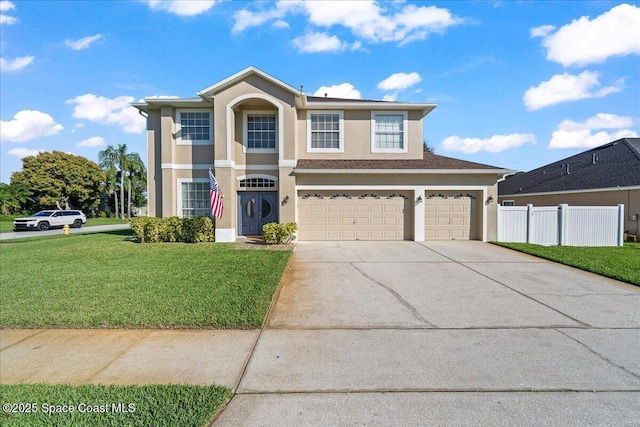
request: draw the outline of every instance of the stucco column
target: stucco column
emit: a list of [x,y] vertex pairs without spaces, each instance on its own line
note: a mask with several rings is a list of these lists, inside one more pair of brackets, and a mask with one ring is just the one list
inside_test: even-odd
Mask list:
[[224,209],[222,218],[216,218],[215,238],[216,242],[236,242],[237,205],[236,201],[237,197],[235,189],[235,184],[233,168],[229,167],[216,167],[214,173],[223,197],[223,205]]
[[[414,190],[413,200],[414,206],[414,241],[420,242],[425,241],[425,187],[415,187]],[[419,202],[416,200],[420,198]]]

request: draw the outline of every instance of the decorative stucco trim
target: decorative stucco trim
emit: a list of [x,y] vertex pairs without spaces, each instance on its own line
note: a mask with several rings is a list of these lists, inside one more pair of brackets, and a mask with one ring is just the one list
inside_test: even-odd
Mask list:
[[236,228],[222,228],[216,227],[215,232],[215,241],[218,242],[223,243],[236,242]]
[[226,105],[226,132],[227,160],[231,162],[232,144],[232,129],[233,131],[235,121],[233,119],[234,114],[233,109],[236,105],[245,100],[250,99],[261,99],[270,103],[276,107],[278,111],[278,153],[280,161],[283,155],[284,139],[284,110],[281,102],[277,99],[269,95],[260,93],[248,93],[235,98]]
[[161,163],[161,169],[182,170],[206,170],[213,167],[211,164],[185,164],[165,163]]

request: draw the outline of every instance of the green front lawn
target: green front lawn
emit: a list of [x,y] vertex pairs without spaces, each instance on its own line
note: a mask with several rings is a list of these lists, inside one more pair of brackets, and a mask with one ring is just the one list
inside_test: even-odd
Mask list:
[[640,286],[640,243],[626,243],[621,247],[592,247],[544,246],[521,243],[507,243],[501,242],[495,244],[522,252],[595,273],[604,276],[628,282]]
[[250,250],[236,250],[234,244],[205,243],[191,244],[170,243],[140,244],[127,240],[131,235],[130,229],[116,232],[7,241],[0,243],[0,326],[32,328],[60,327],[95,328],[260,328],[292,251]]
[[163,425],[202,427],[209,423],[231,396],[231,392],[228,388],[216,386],[169,385],[125,386],[84,385],[80,386],[39,384],[24,384],[22,385],[0,385],[0,402],[3,406],[0,416],[0,425],[25,426],[145,426],[153,427]]

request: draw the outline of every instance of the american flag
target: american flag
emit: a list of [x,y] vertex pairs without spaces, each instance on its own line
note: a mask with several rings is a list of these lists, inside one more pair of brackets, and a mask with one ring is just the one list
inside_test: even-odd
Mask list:
[[222,196],[216,179],[211,170],[209,170],[210,196],[210,203],[211,215],[215,218],[221,218],[223,213],[223,207]]

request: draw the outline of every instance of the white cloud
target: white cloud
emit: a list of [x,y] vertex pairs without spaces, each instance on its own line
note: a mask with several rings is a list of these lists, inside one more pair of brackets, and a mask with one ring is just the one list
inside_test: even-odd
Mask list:
[[10,1],[4,0],[2,1],[0,1],[0,12],[4,12],[15,9],[15,5]]
[[[593,148],[624,137],[638,137],[638,133],[629,128],[633,126],[634,120],[628,116],[620,116],[613,114],[600,113],[592,117],[581,123],[570,120],[563,120],[553,133],[548,148],[553,149],[580,148]],[[613,130],[612,133],[604,130]]]
[[66,39],[64,43],[68,47],[74,50],[82,50],[88,48],[90,45],[104,37],[102,34],[97,34],[92,36],[88,36],[77,40]]
[[337,52],[345,49],[349,46],[346,42],[342,42],[338,37],[329,35],[325,33],[317,33],[309,32],[304,35],[294,38],[292,42],[299,52],[304,53],[331,52]]
[[35,60],[35,56],[25,56],[23,57],[18,57],[12,60],[8,60],[4,58],[0,58],[0,71],[5,72],[12,72],[19,71],[29,65]]
[[106,145],[106,141],[101,137],[97,136],[95,137],[91,137],[81,141],[80,141],[74,145],[77,147],[95,147],[102,146]]
[[238,11],[234,14],[235,23],[232,29],[232,33],[236,34],[240,33],[249,28],[259,26],[271,21],[275,21],[274,25],[278,28],[289,27],[289,24],[282,19],[291,11],[299,9],[300,3],[295,1],[278,1],[273,9],[255,12],[245,9]]
[[395,93],[385,94],[382,100],[385,101],[389,101],[391,102],[396,101],[398,93],[397,92],[393,92]]
[[[7,15],[3,13],[0,13],[0,25],[13,25],[19,22],[19,19],[12,16]],[[0,1],[0,12],[7,12],[15,9],[15,5],[9,1]]]
[[129,104],[135,100],[130,96],[120,96],[112,99],[92,94],[85,94],[66,101],[67,104],[76,104],[73,113],[72,117],[79,119],[83,119],[106,125],[116,125],[121,127],[124,132],[129,133],[142,133],[146,125],[145,119]]
[[585,71],[576,76],[567,73],[560,75],[555,75],[548,81],[543,82],[536,87],[529,88],[525,93],[523,97],[523,101],[528,111],[533,111],[559,103],[578,100],[582,99],[603,97],[611,93],[620,92],[624,81],[623,79],[618,80],[614,86],[605,87],[594,91],[594,89],[600,86],[599,77],[599,73],[595,72]]
[[516,133],[507,135],[495,135],[489,138],[462,138],[456,135],[444,139],[440,146],[443,149],[447,151],[455,151],[467,153],[475,153],[479,151],[486,151],[494,153],[500,152],[508,149],[517,147],[527,143],[536,144],[536,137],[532,134],[522,134]]
[[42,137],[54,135],[64,129],[62,125],[55,123],[55,121],[50,115],[39,111],[27,110],[23,110],[14,115],[13,120],[9,121],[0,121],[0,140],[3,142],[23,142]]
[[339,85],[327,86],[323,86],[318,89],[313,95],[314,96],[324,97],[325,96],[337,98],[357,99],[361,99],[361,94],[352,84],[348,83],[337,84]]
[[384,80],[378,83],[377,87],[382,90],[402,90],[410,87],[416,84],[422,80],[419,74],[415,72],[410,73],[397,73],[393,74]]
[[17,147],[19,148],[14,148],[8,151],[7,154],[19,157],[19,158],[23,158],[29,156],[36,156],[40,153],[46,151],[45,149],[30,149],[22,147]]
[[206,12],[214,6],[215,2],[214,0],[147,0],[149,7],[153,10],[159,10],[168,12],[180,16],[194,16]]
[[531,29],[531,37],[542,37],[542,44],[546,49],[547,53],[546,58],[566,66],[576,65],[581,66],[588,64],[601,63],[613,56],[623,56],[633,54],[640,54],[640,37],[637,32],[640,27],[640,7],[628,4],[622,4],[615,7],[592,20],[585,16],[573,21],[554,32],[555,27],[547,25]]
[[274,20],[282,20],[288,13],[301,13],[307,16],[308,22],[314,26],[328,28],[335,26],[341,26],[351,31],[356,37],[376,43],[381,42],[397,42],[401,44],[416,40],[422,40],[432,33],[442,33],[450,26],[461,24],[464,20],[453,15],[449,10],[432,6],[424,6],[406,5],[401,2],[380,3],[372,1],[279,1],[274,8],[255,12],[247,9],[238,12],[234,15],[235,21],[232,33],[239,33],[251,27],[263,25]]

